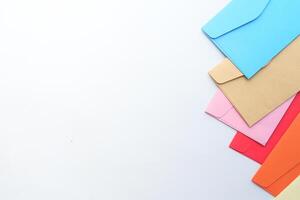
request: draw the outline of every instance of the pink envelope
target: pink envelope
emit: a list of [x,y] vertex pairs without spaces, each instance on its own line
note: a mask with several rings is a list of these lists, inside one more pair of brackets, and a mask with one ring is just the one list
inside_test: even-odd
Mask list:
[[259,143],[265,146],[273,132],[287,110],[292,101],[294,96],[288,100],[276,109],[254,125],[250,128],[242,118],[222,92],[219,89],[209,104],[205,112],[211,115],[220,121],[240,132]]

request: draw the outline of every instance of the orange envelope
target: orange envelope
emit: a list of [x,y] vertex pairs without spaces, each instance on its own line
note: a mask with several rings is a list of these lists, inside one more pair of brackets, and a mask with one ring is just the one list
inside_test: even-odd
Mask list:
[[260,186],[274,196],[276,196],[282,191],[295,179],[300,175],[300,114],[298,114],[294,121],[271,153],[253,178],[253,182]]

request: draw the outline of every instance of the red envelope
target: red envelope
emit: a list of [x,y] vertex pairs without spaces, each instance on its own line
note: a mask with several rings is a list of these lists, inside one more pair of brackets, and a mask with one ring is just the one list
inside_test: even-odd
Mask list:
[[290,106],[281,120],[278,125],[268,142],[265,146],[262,145],[249,138],[243,134],[239,132],[237,132],[229,147],[251,159],[261,164],[265,161],[266,158],[273,149],[283,135],[289,127],[300,111],[300,92],[299,92],[294,99]]

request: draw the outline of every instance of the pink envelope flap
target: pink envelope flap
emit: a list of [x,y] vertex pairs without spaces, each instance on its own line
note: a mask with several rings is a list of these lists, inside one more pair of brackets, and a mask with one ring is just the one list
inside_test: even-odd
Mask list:
[[222,92],[222,91],[218,89],[215,95],[207,107],[206,112],[225,124],[240,132],[259,143],[265,146],[273,132],[277,126],[284,114],[286,112],[294,97],[291,98],[285,102],[280,106],[261,120],[251,127],[250,128],[240,115],[235,109],[230,102]]
[[223,94],[221,91],[222,90],[217,90],[217,91],[215,95],[207,107],[205,112],[217,118],[221,118],[227,114],[230,110],[234,109],[232,105],[229,101]]

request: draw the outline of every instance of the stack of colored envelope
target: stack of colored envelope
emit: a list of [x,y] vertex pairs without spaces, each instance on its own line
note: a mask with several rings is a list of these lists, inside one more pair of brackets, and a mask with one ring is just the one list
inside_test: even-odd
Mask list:
[[275,196],[277,195],[285,188],[296,178],[300,175],[300,147],[299,143],[300,139],[300,115],[298,115],[281,139],[262,165],[261,167],[255,175],[253,181],[267,191]]
[[203,27],[203,31],[223,54],[227,58],[209,71],[209,75],[218,87],[216,94],[210,102],[206,110],[208,114],[237,131],[230,145],[231,148],[262,165],[253,178],[253,182],[274,196],[280,195],[275,199],[300,199],[300,194],[295,188],[300,186],[300,178],[296,179],[300,174],[300,40],[300,0],[232,0],[227,6]]

